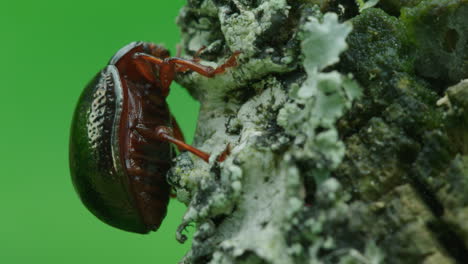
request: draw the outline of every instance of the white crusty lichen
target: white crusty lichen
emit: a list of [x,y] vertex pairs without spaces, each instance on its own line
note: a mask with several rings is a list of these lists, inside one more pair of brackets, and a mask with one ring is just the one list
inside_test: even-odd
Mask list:
[[[336,14],[329,13],[322,15],[317,8],[306,5],[292,8],[285,0],[257,1],[222,1],[192,1],[182,12],[179,21],[185,33],[184,42],[189,50],[195,50],[205,44],[208,52],[216,53],[223,44],[231,51],[240,50],[239,65],[212,79],[191,73],[177,79],[202,103],[195,143],[200,148],[213,154],[209,164],[187,153],[180,155],[168,176],[177,193],[177,198],[189,206],[177,233],[177,239],[182,242],[186,240],[185,229],[189,224],[196,223],[196,229],[191,249],[180,263],[272,263],[278,264],[301,263],[380,263],[383,258],[381,251],[370,241],[359,236],[351,239],[361,241],[354,246],[337,241],[334,232],[335,226],[352,224],[352,212],[362,210],[359,206],[346,204],[349,196],[341,190],[340,183],[330,175],[342,160],[345,148],[338,136],[336,122],[360,95],[360,89],[350,76],[329,69],[339,61],[339,56],[346,48],[346,38],[351,30],[351,24],[339,22]],[[223,163],[215,163],[215,158],[229,144],[232,152]],[[219,25],[210,29],[199,27],[197,23]],[[194,20],[193,13],[204,15]],[[209,7],[210,11],[202,12],[203,7]],[[270,41],[275,36],[281,40]],[[290,9],[295,9],[293,16]]]

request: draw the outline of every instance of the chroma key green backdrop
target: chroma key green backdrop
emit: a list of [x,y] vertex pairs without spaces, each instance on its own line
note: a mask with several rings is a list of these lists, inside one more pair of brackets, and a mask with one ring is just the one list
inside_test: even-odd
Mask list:
[[[159,1],[155,0],[123,1],[100,0],[62,1],[0,1],[0,85],[1,92],[0,115],[1,119],[0,132],[0,263],[16,264],[21,263],[113,263],[177,263],[189,248],[190,241],[183,245],[175,241],[175,231],[185,211],[185,206],[174,199],[170,203],[168,214],[159,231],[146,235],[133,234],[115,229],[101,222],[85,209],[75,193],[70,178],[68,164],[68,147],[69,129],[73,110],[83,87],[108,61],[117,50],[132,41],[141,40],[164,44],[174,54],[176,45],[179,41],[179,30],[175,23],[180,8],[185,4],[184,0]],[[195,129],[199,105],[182,89],[173,83],[169,103],[189,142],[191,142]]]

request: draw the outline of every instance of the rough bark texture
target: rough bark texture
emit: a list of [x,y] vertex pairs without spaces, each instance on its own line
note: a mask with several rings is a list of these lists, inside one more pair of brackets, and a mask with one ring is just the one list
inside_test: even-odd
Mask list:
[[190,0],[179,16],[185,50],[192,54],[203,45],[208,46],[201,56],[203,60],[221,63],[232,51],[241,50],[239,65],[212,79],[191,72],[177,78],[202,105],[195,145],[216,155],[222,152],[228,143],[232,146],[231,154],[225,162],[208,164],[186,153],[179,156],[167,178],[177,191],[177,198],[189,206],[176,236],[181,241],[185,240],[184,229],[193,222],[196,227],[192,248],[180,263],[465,263],[468,254],[468,81],[461,81],[468,76],[468,1],[464,0],[384,0],[378,1],[324,0]]

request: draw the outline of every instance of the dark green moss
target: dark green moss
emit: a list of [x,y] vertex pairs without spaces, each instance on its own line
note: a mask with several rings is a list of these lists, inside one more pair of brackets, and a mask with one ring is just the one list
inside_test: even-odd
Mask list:
[[406,181],[407,177],[406,171],[409,166],[404,162],[414,159],[414,153],[418,151],[420,147],[419,143],[405,135],[401,128],[390,126],[380,118],[372,118],[366,126],[361,129],[358,133],[350,137],[346,140],[347,150],[345,159],[342,164],[336,172],[336,174],[352,192],[355,197],[367,201],[372,201],[377,199],[397,186]]
[[447,97],[449,101],[449,113],[447,121],[448,132],[450,136],[451,144],[452,145],[457,148],[457,151],[465,155],[468,154],[468,114],[466,110],[468,107],[468,81],[465,80],[459,84],[451,87],[447,91]]
[[379,7],[380,7],[388,13],[395,16],[399,16],[400,12],[401,9],[405,7],[412,7],[420,3],[423,0],[380,0],[379,3]]
[[468,0],[451,0],[447,1],[433,0],[427,1],[423,1],[417,6],[410,8],[406,8],[402,10],[401,21],[406,25],[411,42],[414,46],[414,50],[416,57],[415,63],[418,74],[426,78],[431,79],[442,84],[453,84],[464,78],[468,77]]
[[[437,105],[437,100],[442,94],[448,83],[458,82],[461,78],[465,78],[463,61],[467,61],[459,45],[465,46],[466,37],[457,31],[467,25],[468,14],[463,13],[466,1],[449,1],[444,4],[427,1],[414,7],[411,15],[408,8],[403,16],[412,17],[403,22],[379,9],[369,9],[352,19],[354,29],[348,38],[349,50],[343,54],[338,68],[354,75],[364,88],[364,96],[357,102],[347,116],[338,123],[347,148],[346,157],[334,174],[353,196],[352,201],[363,201],[380,205],[381,210],[372,211],[366,216],[371,219],[353,227],[352,232],[361,229],[366,222],[374,222],[376,227],[368,230],[390,257],[387,263],[419,263],[423,262],[444,263],[460,262],[467,251],[468,211],[466,204],[466,168],[456,153],[466,153],[468,115],[465,110],[468,106],[468,88],[452,87],[447,92],[450,103],[447,110]],[[423,23],[416,18],[434,9],[437,5],[442,15],[440,23],[434,14]],[[425,66],[432,68],[434,75],[424,74]],[[423,24],[434,24],[435,36],[431,37],[431,27]],[[424,36],[420,35],[420,27],[427,30]],[[442,58],[438,54],[449,54],[449,58]],[[422,59],[428,59],[427,65],[422,65]],[[455,26],[447,30],[447,24]],[[454,15],[448,19],[447,14]]]
[[406,32],[404,25],[396,18],[390,16],[380,9],[371,8],[365,10],[362,14],[356,17],[351,20],[354,29],[352,33],[348,36],[347,41],[349,48],[342,56],[341,66],[343,71],[352,72],[361,84],[367,85],[376,80],[385,81],[389,80],[395,72],[400,72],[409,73],[413,72],[412,58],[408,50]]
[[[446,207],[452,209],[466,207],[468,206],[468,156],[457,156],[451,163],[447,171],[446,176],[447,188],[444,192],[446,204]],[[448,197],[449,194],[452,197]]]

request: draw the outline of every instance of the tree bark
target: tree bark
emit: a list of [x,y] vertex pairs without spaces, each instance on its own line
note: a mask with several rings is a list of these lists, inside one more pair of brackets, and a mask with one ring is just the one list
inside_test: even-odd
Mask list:
[[[220,64],[233,52],[240,50],[238,65],[211,79],[192,73],[183,74],[176,79],[202,104],[194,145],[213,154],[209,165],[187,153],[180,154],[167,178],[177,192],[177,198],[189,206],[176,236],[179,241],[185,241],[185,228],[192,223],[197,224],[192,247],[180,263],[463,263],[468,255],[468,109],[468,75],[468,0],[434,1],[383,0],[379,1],[323,0],[288,1],[284,0],[189,0],[179,17],[185,52],[193,55],[201,46],[207,46],[201,56],[205,65],[210,61]],[[218,163],[214,157],[231,145],[231,153],[224,162]]]

